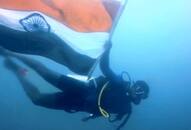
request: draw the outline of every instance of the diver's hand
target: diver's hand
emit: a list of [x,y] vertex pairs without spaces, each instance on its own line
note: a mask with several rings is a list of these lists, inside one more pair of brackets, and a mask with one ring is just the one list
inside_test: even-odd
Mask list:
[[91,113],[88,117],[82,118],[82,121],[85,122],[91,119],[96,119],[94,118],[98,117],[92,114]]
[[112,44],[111,41],[109,41],[105,43],[104,48],[106,51],[110,50],[112,48]]

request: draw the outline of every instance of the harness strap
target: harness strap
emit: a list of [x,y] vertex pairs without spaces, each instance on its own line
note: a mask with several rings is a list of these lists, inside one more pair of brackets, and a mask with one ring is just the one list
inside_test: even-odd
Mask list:
[[100,92],[98,98],[98,107],[100,112],[103,117],[108,118],[110,117],[110,115],[106,110],[101,107],[101,99],[104,91],[107,87],[109,83],[109,81],[105,83]]

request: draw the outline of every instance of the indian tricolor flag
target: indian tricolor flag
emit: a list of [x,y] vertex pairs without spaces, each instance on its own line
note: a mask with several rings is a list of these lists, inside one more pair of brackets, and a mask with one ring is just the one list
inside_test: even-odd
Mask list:
[[0,45],[10,50],[17,52],[28,54],[32,54],[44,56],[52,59],[66,66],[73,71],[79,74],[88,74],[90,70],[98,58],[103,54],[104,50],[104,44],[110,39],[120,15],[121,14],[127,0],[0,0]]

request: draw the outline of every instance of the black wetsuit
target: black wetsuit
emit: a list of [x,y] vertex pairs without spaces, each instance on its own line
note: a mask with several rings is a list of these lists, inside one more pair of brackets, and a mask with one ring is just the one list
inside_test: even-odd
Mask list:
[[100,92],[101,89],[108,80],[109,84],[107,88],[102,95],[102,99],[101,104],[102,106],[107,112],[117,114],[117,116],[118,120],[122,119],[122,117],[126,114],[131,114],[131,98],[126,95],[126,87],[119,76],[117,76],[110,70],[109,65],[109,51],[106,51],[101,60],[100,66],[103,73],[106,77],[101,76],[95,79],[95,80],[97,84],[97,89],[92,78],[88,84],[79,80],[65,76],[64,75],[59,78],[57,82],[58,84],[54,86],[56,87],[62,91],[57,93],[52,94],[48,94],[42,95],[39,99],[35,104],[45,107],[55,109],[60,109],[64,110],[68,112],[73,112],[82,111],[86,112],[91,113],[96,117],[101,116],[101,114],[98,108],[98,96]]
[[[107,51],[101,60],[100,65],[102,71],[105,77],[99,77],[95,79],[98,87],[96,88],[92,81],[88,84],[85,83],[66,76],[61,76],[56,83],[55,87],[59,88],[62,92],[55,93],[51,94],[44,94],[37,100],[34,103],[41,106],[54,109],[61,109],[65,110],[69,112],[73,111],[85,111],[91,113],[93,113],[98,116],[100,115],[97,104],[98,100],[98,95],[102,86],[108,81],[110,82],[109,85],[110,90],[106,90],[103,95],[102,106],[104,108],[109,112],[113,113],[117,113],[121,115],[125,113],[130,113],[131,109],[130,102],[130,98],[127,98],[124,93],[125,91],[123,85],[120,78],[113,73],[109,67],[109,51]],[[80,65],[80,63],[77,63],[78,60],[70,60],[73,59],[80,59],[81,62],[89,61],[88,66],[95,61],[85,56],[77,54],[67,45],[63,46],[62,47],[63,41],[53,34],[52,33],[36,32],[27,32],[17,31],[7,27],[0,25],[0,45],[9,50],[21,53],[41,55],[52,59],[50,52],[54,47],[61,48],[62,52],[58,53],[65,58],[67,57],[64,55],[70,55],[70,59],[64,59],[72,65]],[[71,66],[72,70],[79,72],[78,70],[75,70],[76,66]],[[83,69],[89,69],[85,65]],[[72,63],[75,61],[76,63]]]

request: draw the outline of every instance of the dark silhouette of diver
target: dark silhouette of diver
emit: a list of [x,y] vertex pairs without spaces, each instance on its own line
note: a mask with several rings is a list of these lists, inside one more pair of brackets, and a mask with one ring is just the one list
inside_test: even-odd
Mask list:
[[[117,75],[110,69],[109,64],[109,58],[110,46],[107,50],[101,59],[100,63],[100,67],[104,75],[91,80],[87,83],[75,79],[52,71],[50,70],[40,63],[23,55],[15,53],[5,50],[2,47],[0,50],[1,55],[5,55],[5,63],[6,67],[14,73],[20,81],[25,92],[32,102],[36,105],[52,109],[56,109],[63,110],[70,113],[81,112],[85,112],[90,113],[90,116],[83,119],[83,121],[87,121],[88,119],[92,119],[103,116],[108,118],[110,122],[113,122],[124,119],[122,123],[118,126],[117,130],[123,127],[128,120],[132,112],[132,103],[136,104],[140,103],[142,99],[147,99],[149,92],[149,88],[145,81],[137,81],[132,83],[131,81],[125,81],[122,77]],[[48,82],[57,88],[61,90],[61,92],[52,93],[52,94],[41,93],[36,86],[24,77],[25,69],[14,62],[11,57],[17,58],[27,65],[33,69]],[[111,114],[116,116],[112,120]]]

